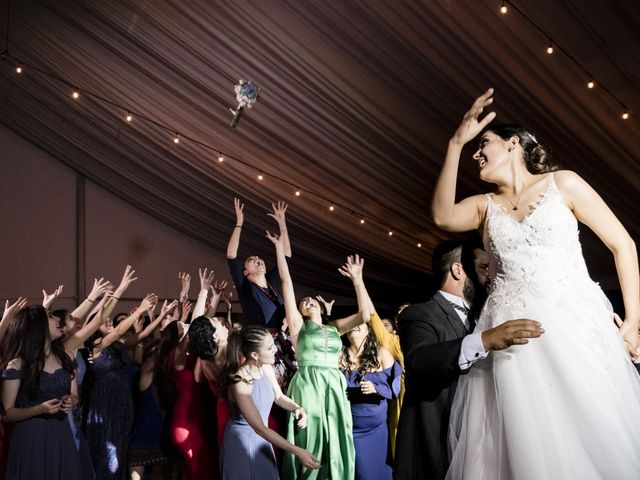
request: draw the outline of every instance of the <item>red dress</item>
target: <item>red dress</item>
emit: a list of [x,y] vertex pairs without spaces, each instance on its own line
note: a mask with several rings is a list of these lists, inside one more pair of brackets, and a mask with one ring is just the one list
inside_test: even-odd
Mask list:
[[207,437],[204,432],[203,408],[204,408],[200,385],[196,383],[194,376],[195,361],[189,356],[186,365],[182,370],[175,370],[174,365],[175,349],[170,353],[169,366],[173,373],[175,385],[177,392],[177,399],[173,410],[171,424],[171,434],[172,440],[184,458],[188,480],[198,480],[203,479],[214,480],[219,477],[217,465],[218,461],[218,455],[212,451],[211,447],[206,440]]

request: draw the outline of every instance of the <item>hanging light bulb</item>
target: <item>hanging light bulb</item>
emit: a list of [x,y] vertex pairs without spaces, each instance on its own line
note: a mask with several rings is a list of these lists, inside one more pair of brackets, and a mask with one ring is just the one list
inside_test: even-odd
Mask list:
[[295,192],[295,195],[299,197],[301,194],[301,192],[299,188],[297,188]]
[[257,177],[259,181],[260,180],[263,180],[264,176],[263,176],[262,172],[260,172]]
[[388,236],[393,236],[393,232],[391,231],[389,231],[388,234]]
[[422,244],[421,243],[417,243],[417,247],[420,248],[422,247]]
[[503,1],[501,6],[500,11],[502,14],[506,14],[508,10],[506,5],[505,1]]
[[587,83],[587,87],[590,89],[593,89],[595,86],[595,82],[592,80],[591,80]]
[[360,219],[360,224],[364,224],[365,223],[365,219],[363,218]]
[[625,120],[626,120],[630,117],[630,113],[627,111],[625,111],[622,115],[622,119]]
[[127,122],[131,122],[133,119],[133,117],[131,113],[129,112],[128,111],[125,118]]
[[329,210],[333,212],[335,209],[334,205],[330,205],[329,208]]
[[547,54],[551,55],[552,54],[554,53],[554,50],[552,42],[551,44],[550,42],[546,50]]
[[219,154],[218,158],[218,162],[220,162],[220,163],[224,161],[224,158],[222,154]]
[[16,73],[18,74],[22,74],[23,72],[23,67],[21,65],[17,65],[16,68]]
[[74,90],[71,95],[73,99],[78,99],[80,95],[78,91],[76,90]]
[[178,134],[176,133],[173,139],[174,144],[178,144],[180,141]]

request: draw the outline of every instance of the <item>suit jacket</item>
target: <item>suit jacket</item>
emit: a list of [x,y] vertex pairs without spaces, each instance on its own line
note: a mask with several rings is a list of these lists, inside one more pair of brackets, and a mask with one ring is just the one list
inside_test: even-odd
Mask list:
[[398,425],[394,477],[398,480],[436,480],[444,478],[449,465],[447,438],[450,412],[458,378],[461,372],[458,362],[463,338],[469,333],[454,308],[440,293],[436,293],[428,302],[410,306],[403,311],[398,322],[398,331],[405,360],[405,394]]

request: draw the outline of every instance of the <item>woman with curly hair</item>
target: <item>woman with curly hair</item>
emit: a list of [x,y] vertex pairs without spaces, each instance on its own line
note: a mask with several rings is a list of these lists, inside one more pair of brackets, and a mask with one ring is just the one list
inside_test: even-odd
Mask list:
[[347,395],[350,402],[353,421],[353,434],[355,450],[355,478],[363,480],[373,479],[379,480],[392,478],[392,470],[389,464],[391,459],[388,450],[388,440],[389,434],[387,425],[388,399],[397,398],[400,391],[400,384],[402,369],[400,365],[385,348],[378,345],[375,336],[366,323],[356,327],[343,335],[343,348],[340,360],[340,368],[346,378],[347,386]]

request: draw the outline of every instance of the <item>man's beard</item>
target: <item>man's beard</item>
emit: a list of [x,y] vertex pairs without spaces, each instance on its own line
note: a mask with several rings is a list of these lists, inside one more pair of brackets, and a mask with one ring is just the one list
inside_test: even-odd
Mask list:
[[467,277],[464,284],[463,289],[463,295],[465,300],[471,305],[473,305],[474,300],[475,296],[475,290],[476,292],[475,286],[472,280]]

